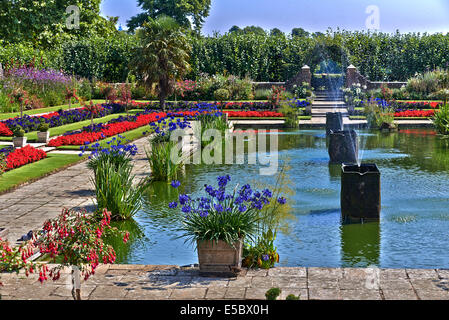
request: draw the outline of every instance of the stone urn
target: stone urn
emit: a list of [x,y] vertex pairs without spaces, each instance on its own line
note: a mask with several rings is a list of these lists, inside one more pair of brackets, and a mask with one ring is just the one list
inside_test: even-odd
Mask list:
[[23,147],[26,143],[27,139],[27,137],[13,137],[13,144],[15,148],[19,148]]
[[200,273],[202,275],[207,275],[224,276],[228,275],[230,276],[235,275],[235,271],[241,268],[243,245],[243,240],[238,241],[232,246],[223,241],[219,240],[218,242],[212,241],[198,241],[197,245]]
[[48,141],[50,136],[50,132],[48,131],[44,131],[46,132],[38,132],[37,135],[38,139],[37,140],[38,143],[45,143],[45,145]]

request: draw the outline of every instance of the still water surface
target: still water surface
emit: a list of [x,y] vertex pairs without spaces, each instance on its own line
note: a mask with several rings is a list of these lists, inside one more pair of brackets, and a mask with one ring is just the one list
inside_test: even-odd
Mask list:
[[[288,197],[292,215],[286,222],[290,228],[278,234],[276,242],[282,266],[363,267],[371,265],[387,268],[449,268],[449,140],[441,139],[430,130],[414,129],[395,133],[386,133],[358,131],[363,162],[377,164],[381,172],[382,192],[382,209],[380,223],[370,223],[361,225],[342,225],[340,219],[340,166],[329,165],[325,136],[322,130],[305,130],[279,133],[279,156],[281,164],[286,160],[290,167],[288,174],[293,195]],[[179,211],[168,209],[168,203],[176,200],[178,192],[165,183],[153,183],[146,195],[147,205],[135,218],[135,223],[126,223],[134,236],[141,235],[141,240],[133,240],[129,246],[118,249],[118,262],[138,264],[167,264],[184,265],[197,263],[197,255],[194,247],[184,243],[184,239],[175,239],[182,215]],[[257,182],[273,186],[276,177],[259,176],[259,165],[187,165],[179,191],[201,197],[204,184],[215,184],[217,175],[231,174],[231,185]]]

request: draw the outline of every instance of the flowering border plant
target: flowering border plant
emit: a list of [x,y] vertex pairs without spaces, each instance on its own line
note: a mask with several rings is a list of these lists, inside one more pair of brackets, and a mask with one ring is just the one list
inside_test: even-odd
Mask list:
[[[273,200],[271,191],[267,189],[260,191],[253,190],[249,184],[244,185],[239,188],[236,186],[232,193],[227,193],[226,189],[231,177],[227,175],[217,177],[218,184],[218,188],[215,188],[210,185],[205,185],[204,190],[208,196],[192,199],[189,195],[183,194],[179,195],[179,201],[170,203],[169,208],[174,209],[180,206],[182,211],[185,215],[182,227],[177,230],[182,232],[181,236],[192,243],[196,241],[212,241],[217,242],[221,240],[233,246],[235,242],[245,239],[255,240],[259,232],[260,211]],[[175,181],[171,183],[173,187],[179,187],[179,182]],[[283,198],[278,198],[279,203],[285,203]]]

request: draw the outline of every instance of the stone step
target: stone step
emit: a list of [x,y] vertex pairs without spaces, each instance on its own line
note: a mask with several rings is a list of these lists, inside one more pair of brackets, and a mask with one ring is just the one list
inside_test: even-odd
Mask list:
[[341,107],[347,108],[347,106],[345,104],[341,103],[334,103],[332,104],[324,104],[312,105],[312,108],[333,108],[335,107],[339,108],[343,108]]

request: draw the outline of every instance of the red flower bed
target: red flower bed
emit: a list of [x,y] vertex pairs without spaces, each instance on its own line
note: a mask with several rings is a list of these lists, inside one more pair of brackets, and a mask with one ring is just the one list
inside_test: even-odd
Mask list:
[[54,147],[58,147],[64,145],[83,145],[87,143],[91,143],[97,141],[128,131],[136,129],[143,126],[147,125],[152,122],[158,121],[160,119],[164,118],[168,115],[162,111],[158,113],[154,113],[142,115],[138,116],[136,122],[125,121],[121,122],[113,123],[106,125],[106,128],[98,132],[84,132],[77,134],[65,136],[61,136],[51,140],[47,145]]
[[9,170],[20,167],[26,164],[35,162],[47,157],[47,155],[45,151],[37,149],[29,145],[24,147],[16,150],[10,153],[6,158],[7,170]]
[[414,101],[403,101],[404,103],[411,104],[423,104],[421,105],[426,106],[432,108],[432,109],[439,108],[439,106],[443,103],[441,102],[432,102]]
[[4,123],[0,122],[0,136],[12,136],[13,134],[12,132]]
[[408,111],[396,112],[394,116],[397,117],[433,117],[435,113],[435,111],[433,110],[406,110]]
[[281,113],[269,111],[223,111],[228,114],[229,117],[256,117],[260,118],[269,117],[283,117],[283,114]]

